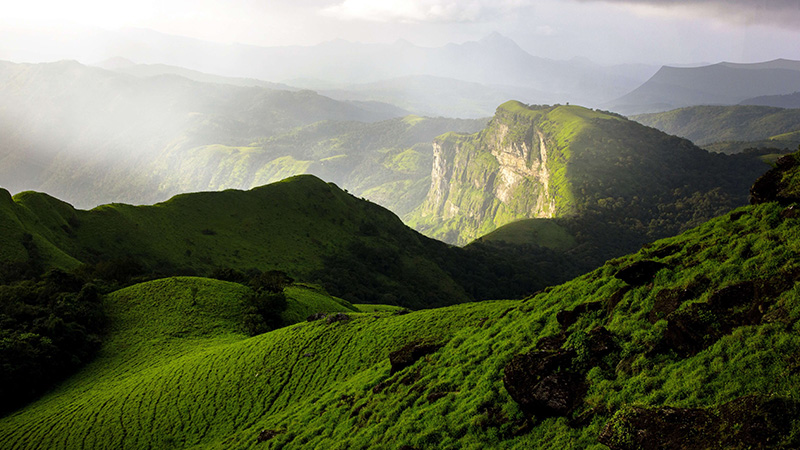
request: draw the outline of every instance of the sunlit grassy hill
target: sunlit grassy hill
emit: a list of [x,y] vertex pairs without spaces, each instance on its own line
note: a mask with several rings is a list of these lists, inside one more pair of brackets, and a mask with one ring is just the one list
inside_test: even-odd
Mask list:
[[797,448],[800,443],[800,372],[796,369],[800,346],[800,224],[796,209],[797,159],[785,159],[753,189],[760,204],[740,208],[677,236],[654,242],[637,253],[611,260],[595,271],[522,300],[473,303],[403,314],[373,312],[302,323],[251,338],[238,333],[230,318],[242,289],[236,285],[193,279],[164,279],[157,294],[148,283],[117,292],[106,299],[111,319],[110,335],[98,359],[42,399],[0,420],[0,440],[9,448],[197,448],[472,449]]
[[374,293],[393,294],[393,302],[416,308],[464,301],[468,299],[463,290],[432,259],[447,246],[428,239],[409,229],[392,213],[376,205],[349,195],[337,187],[310,175],[299,176],[244,192],[232,190],[179,195],[165,202],[150,206],[118,204],[104,205],[88,211],[78,210],[45,194],[26,192],[2,200],[3,225],[9,232],[3,236],[6,261],[37,259],[45,266],[71,268],[79,264],[130,259],[150,270],[158,272],[207,274],[218,268],[281,270],[300,280],[323,282],[363,302],[383,303]]
[[789,109],[765,106],[731,105],[733,106],[695,106],[677,109],[671,111],[633,116],[632,119],[670,134],[684,137],[701,146],[724,141],[756,141],[775,140],[773,146],[781,145],[782,141],[792,140],[790,136],[780,136],[785,134],[800,131],[800,109]]

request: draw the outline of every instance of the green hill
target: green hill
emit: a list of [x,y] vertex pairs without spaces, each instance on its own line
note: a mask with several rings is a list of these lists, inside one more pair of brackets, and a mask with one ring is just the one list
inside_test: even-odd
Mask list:
[[[423,205],[404,217],[411,226],[430,236],[454,243],[463,244],[516,220],[534,218],[572,218],[585,221],[577,230],[585,234],[613,225],[607,232],[618,235],[635,234],[629,238],[642,244],[641,235],[651,239],[673,234],[746,202],[747,188],[766,167],[752,154],[733,157],[710,154],[687,141],[639,124],[614,114],[573,106],[529,106],[512,101],[499,106],[495,116],[485,129],[473,135],[451,133],[438,137],[434,145],[434,164],[431,187]],[[613,240],[617,238],[595,234],[591,240]],[[600,262],[613,255],[606,252]],[[698,206],[686,209],[688,203]],[[625,252],[633,249],[622,245]]]
[[108,448],[261,448],[434,449],[489,448],[505,449],[764,448],[792,449],[800,446],[800,378],[796,357],[800,352],[799,246],[796,182],[799,160],[792,155],[753,187],[757,205],[742,207],[680,235],[652,243],[637,253],[615,259],[585,275],[522,300],[472,303],[404,314],[371,313],[303,323],[250,338],[235,331],[235,299],[244,292],[238,285],[194,279],[173,279],[139,285],[114,293],[105,300],[112,327],[99,358],[45,397],[0,420],[0,440],[11,449]]
[[433,259],[447,248],[408,229],[395,215],[376,205],[349,195],[335,186],[310,175],[303,175],[247,191],[208,192],[179,195],[166,202],[150,206],[116,204],[104,205],[88,211],[78,210],[45,194],[26,192],[11,198],[5,193],[2,225],[10,230],[3,236],[7,262],[34,260],[35,265],[70,269],[81,263],[99,263],[131,260],[146,272],[207,274],[218,268],[273,270],[285,271],[296,279],[321,283],[335,294],[353,301],[398,304],[414,308],[456,303],[468,300],[466,293]]
[[425,196],[431,164],[430,141],[436,136],[449,131],[475,132],[484,126],[486,121],[417,117],[391,105],[374,102],[337,101],[308,90],[276,90],[282,86],[260,83],[256,80],[228,79],[166,66],[132,66],[115,72],[82,65],[73,61],[42,64],[16,64],[0,61],[0,132],[4,137],[4,148],[0,157],[0,179],[4,188],[14,193],[27,190],[44,191],[83,209],[110,202],[145,204],[163,201],[179,193],[230,189],[248,189],[300,174],[311,173],[402,214],[416,207]]
[[698,145],[703,146],[718,142],[737,141],[755,141],[776,140],[772,147],[780,145],[789,138],[777,136],[783,134],[800,131],[800,109],[788,109],[764,106],[739,106],[693,106],[664,112],[632,116],[633,120],[671,134],[686,138]]

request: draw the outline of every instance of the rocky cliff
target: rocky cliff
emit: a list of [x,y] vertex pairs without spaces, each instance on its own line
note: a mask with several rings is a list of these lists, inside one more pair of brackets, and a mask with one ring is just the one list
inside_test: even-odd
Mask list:
[[481,132],[471,135],[451,133],[438,137],[433,144],[434,155],[430,190],[423,204],[408,219],[417,229],[449,242],[465,243],[503,225],[522,218],[549,218],[566,216],[575,213],[571,183],[566,178],[569,138],[564,139],[552,125],[550,114],[560,109],[565,110],[558,114],[576,115],[597,114],[583,108],[566,106],[550,107],[529,107],[513,100],[500,106],[490,124]]
[[[593,217],[604,225],[617,222],[640,233],[654,234],[650,239],[668,232],[680,232],[691,222],[695,225],[713,216],[720,207],[730,208],[747,202],[747,189],[764,168],[753,155],[736,158],[706,152],[690,142],[641,125],[616,114],[569,105],[531,106],[512,101],[500,105],[487,127],[475,134],[447,133],[434,140],[430,189],[424,202],[404,219],[413,227],[427,235],[455,244],[464,244],[514,221],[533,218]],[[688,207],[696,217],[683,214]]]

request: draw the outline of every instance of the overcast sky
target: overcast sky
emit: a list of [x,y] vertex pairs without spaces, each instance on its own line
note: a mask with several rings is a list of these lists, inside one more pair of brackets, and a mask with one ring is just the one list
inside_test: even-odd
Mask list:
[[292,45],[311,45],[339,38],[351,41],[389,43],[402,39],[421,46],[436,46],[479,39],[495,31],[511,38],[532,54],[556,59],[587,58],[603,63],[645,63],[754,62],[779,58],[800,59],[800,0],[395,0],[142,0],[121,2],[113,0],[27,0],[4,4],[0,21],[0,59],[36,61],[57,58],[82,58],[64,49],[56,53],[50,32],[60,30],[59,40],[77,39],[83,28],[118,29],[132,27],[226,43],[235,42],[267,46]]

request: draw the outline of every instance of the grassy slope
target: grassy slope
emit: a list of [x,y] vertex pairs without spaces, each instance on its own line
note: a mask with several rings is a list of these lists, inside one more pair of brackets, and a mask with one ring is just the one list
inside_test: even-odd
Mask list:
[[21,193],[13,197],[5,189],[0,189],[0,261],[6,262],[25,261],[31,256],[29,251],[23,244],[23,235],[30,235],[36,250],[44,265],[71,269],[81,264],[78,260],[65,252],[59,245],[65,240],[65,233],[62,226],[67,226],[67,219],[74,216],[74,210],[68,205],[44,194]]
[[631,117],[632,119],[646,125],[654,127],[667,133],[687,138],[702,146],[716,142],[735,141],[755,141],[766,140],[775,136],[800,130],[800,109],[787,109],[763,106],[695,106],[659,113],[645,114]]
[[564,251],[568,250],[576,245],[575,237],[566,229],[558,224],[554,221],[545,219],[528,219],[514,222],[503,226],[478,239],[481,242],[493,242],[497,241],[515,244],[533,244],[557,250]]
[[155,163],[156,171],[164,174],[159,190],[170,192],[181,192],[201,190],[219,190],[227,188],[248,188],[274,182],[293,175],[309,173],[334,182],[358,196],[362,196],[401,214],[413,209],[424,197],[431,165],[430,142],[435,136],[450,130],[479,130],[486,121],[409,116],[370,123],[347,121],[323,121],[272,135],[259,136],[256,142],[246,147],[234,147],[223,145],[175,146]]
[[[707,407],[748,394],[780,395],[800,400],[800,373],[792,369],[800,352],[800,289],[795,285],[765,304],[764,318],[755,325],[738,327],[693,357],[648,351],[661,341],[668,321],[648,322],[647,317],[659,293],[668,289],[683,289],[702,277],[708,280],[706,288],[682,306],[706,302],[713,291],[738,282],[757,279],[767,280],[800,270],[800,225],[798,219],[781,218],[782,207],[774,203],[742,208],[674,238],[659,241],[636,254],[613,260],[591,273],[525,300],[476,303],[401,315],[363,314],[351,321],[328,324],[323,321],[304,323],[248,339],[231,329],[222,297],[213,303],[198,295],[200,308],[220,309],[221,314],[201,320],[185,317],[189,298],[185,293],[169,304],[155,303],[158,311],[139,307],[154,301],[134,291],[120,291],[108,299],[114,330],[100,358],[45,398],[0,421],[0,439],[10,448],[270,448],[395,449],[404,444],[423,448],[604,448],[595,439],[612,412],[626,404]],[[621,363],[588,371],[590,387],[580,412],[599,406],[585,427],[568,427],[565,417],[537,421],[530,432],[514,435],[523,414],[503,387],[503,368],[514,355],[530,350],[542,338],[560,333],[555,313],[592,301],[603,301],[617,294],[622,296],[612,311],[585,314],[567,329],[567,345],[580,350],[581,336],[602,324],[616,337]],[[388,353],[417,338],[447,343],[443,348],[392,376],[387,358]],[[642,259],[656,259],[670,266],[657,274],[653,283],[631,288],[612,275],[621,267]],[[266,443],[255,442],[262,429],[278,430],[278,434]],[[384,390],[372,390],[381,382]]]
[[304,321],[311,315],[317,313],[329,313],[342,312],[346,313],[355,312],[361,312],[361,308],[355,306],[344,300],[331,296],[323,289],[317,286],[302,283],[289,286],[284,290],[287,301],[287,309],[280,315],[284,322],[290,324]]
[[[78,210],[45,194],[28,192],[15,195],[13,204],[5,203],[6,208],[25,212],[24,228],[59,248],[53,250],[56,265],[67,266],[104,259],[132,257],[152,269],[192,271],[203,274],[219,266],[239,269],[282,270],[299,279],[306,280],[326,268],[326,262],[332,258],[360,258],[351,252],[355,245],[364,255],[390,254],[393,262],[404,267],[404,280],[395,279],[396,273],[375,273],[376,283],[386,288],[407,281],[442,290],[438,295],[439,299],[454,302],[467,300],[463,290],[427,256],[433,243],[404,226],[398,218],[387,210],[349,195],[335,186],[308,174],[246,191],[205,192],[179,195],[165,202],[150,206],[136,206],[121,204],[104,205],[88,211]],[[21,254],[21,244],[16,244],[15,254]],[[369,265],[366,270],[379,270]]]

